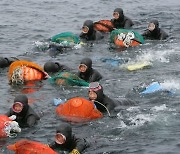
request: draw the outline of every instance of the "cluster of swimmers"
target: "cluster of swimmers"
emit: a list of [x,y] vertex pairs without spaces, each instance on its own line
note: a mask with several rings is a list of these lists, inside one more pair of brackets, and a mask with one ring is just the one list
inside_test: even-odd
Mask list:
[[[83,58],[80,63],[78,68],[78,72],[76,74],[79,78],[89,83],[89,89],[88,94],[90,102],[91,101],[96,105],[97,109],[103,113],[108,111],[111,112],[115,111],[116,107],[120,105],[127,104],[134,104],[134,102],[130,100],[125,100],[117,101],[113,100],[104,94],[102,85],[98,83],[103,77],[97,70],[92,67],[92,60],[89,58]],[[58,149],[68,151],[72,154],[78,154],[82,152],[88,145],[86,139],[78,138],[74,135],[73,135],[71,126],[67,123],[63,123],[56,128],[55,142],[48,144],[53,149],[60,148]],[[16,117],[15,122],[16,120],[21,128],[28,127],[33,127],[37,122],[40,118],[38,114],[30,107],[28,103],[28,99],[26,95],[19,95],[15,97],[13,105],[10,109],[6,114],[9,117],[15,115]],[[113,24],[115,29],[123,28],[129,29],[134,25],[131,19],[125,16],[123,10],[120,8],[116,8],[113,13],[114,18],[110,20]],[[165,39],[169,36],[160,27],[159,29],[159,24],[157,20],[152,20],[149,24],[147,30],[141,35],[145,38],[157,39],[160,40]],[[88,20],[84,22],[82,29],[82,33],[80,34],[80,38],[87,40],[98,40],[104,38],[101,32],[95,30],[93,21]],[[43,69],[47,74],[47,75],[44,79],[48,78],[48,74],[53,74],[67,71],[71,72],[70,68],[62,64],[55,62],[48,61],[44,65]],[[5,58],[0,56],[0,68],[8,67],[13,63],[20,60],[15,57]],[[105,108],[101,105],[102,104],[107,108]],[[100,102],[101,104],[96,103]]]

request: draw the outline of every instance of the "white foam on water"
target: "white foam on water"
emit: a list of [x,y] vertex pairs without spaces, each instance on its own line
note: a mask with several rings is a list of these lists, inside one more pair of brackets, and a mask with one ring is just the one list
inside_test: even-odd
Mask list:
[[171,79],[167,80],[163,80],[165,81],[159,84],[165,89],[170,90],[180,90],[180,81],[174,79]]
[[148,123],[154,121],[156,119],[156,115],[146,114],[139,114],[135,116],[129,118],[128,120],[130,120],[131,127],[132,126],[142,126],[146,123]]
[[173,53],[177,51],[173,49],[169,50],[163,50],[165,51],[159,50],[153,51],[149,51],[141,52],[144,54],[138,55],[137,56],[135,60],[136,61],[145,62],[149,62],[158,61],[164,63],[169,63],[169,59],[168,56],[172,54],[175,54]]
[[151,108],[151,110],[157,112],[158,111],[162,111],[167,110],[167,108],[166,104],[164,104],[160,106],[155,106]]
[[135,111],[139,111],[139,107],[130,107],[126,110],[130,112]]

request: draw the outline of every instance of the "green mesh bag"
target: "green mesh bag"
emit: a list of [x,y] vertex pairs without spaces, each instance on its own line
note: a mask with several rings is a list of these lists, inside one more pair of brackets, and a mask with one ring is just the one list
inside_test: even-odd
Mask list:
[[89,83],[81,79],[76,75],[68,72],[62,72],[56,76],[52,77],[47,80],[51,81],[49,82],[53,84],[63,85],[78,86],[83,86],[88,87],[89,85]]
[[68,45],[79,44],[80,42],[80,41],[79,37],[71,32],[64,32],[59,34],[58,34],[52,37],[51,40],[52,42],[59,43],[63,45]]
[[143,35],[141,35],[137,32],[133,30],[123,29],[115,29],[117,30],[113,30],[110,35],[110,42],[113,43],[114,43],[115,36],[116,38],[117,36],[121,39],[126,40],[124,39],[129,39],[134,40],[140,43],[141,44],[145,43],[144,42],[144,40],[142,36]]

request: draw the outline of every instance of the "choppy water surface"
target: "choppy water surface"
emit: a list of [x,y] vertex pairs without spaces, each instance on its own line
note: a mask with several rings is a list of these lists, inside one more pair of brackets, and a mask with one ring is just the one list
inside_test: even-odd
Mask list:
[[[179,44],[180,39],[179,35],[180,15],[180,0],[153,0],[149,1],[141,0],[95,0],[84,1],[80,0],[73,1],[67,0],[33,0],[29,1],[9,0],[1,0],[0,3],[0,43],[0,56],[16,56],[22,59],[29,59],[43,66],[44,63],[49,60],[56,60],[73,68],[75,72],[80,61],[85,55],[93,59],[93,66],[103,74],[104,78],[101,83],[103,84],[105,94],[115,99],[129,98],[137,102],[136,106],[123,108],[114,118],[107,117],[81,125],[73,124],[73,131],[79,136],[86,138],[90,142],[90,146],[84,153],[131,153],[135,154],[170,153],[179,153],[180,145],[180,130],[179,113],[180,109],[179,104],[180,95],[178,93],[174,94],[170,94],[165,92],[160,92],[150,95],[140,95],[139,90],[154,81],[158,81],[167,88],[178,90],[180,91],[179,54],[180,49]],[[102,19],[111,19],[113,10],[117,7],[122,7],[126,15],[133,19],[135,23],[134,29],[141,33],[146,27],[149,20],[155,18],[159,20],[161,27],[170,34],[170,39],[165,41],[146,41],[144,45],[137,47],[128,49],[122,52],[117,49],[110,48],[108,41],[108,36],[102,41],[96,43],[92,46],[85,46],[79,49],[68,50],[62,54],[58,53],[54,54],[40,48],[43,41],[60,32],[70,31],[79,34],[83,22],[88,19],[95,21]],[[34,129],[26,129],[14,139],[9,139],[1,141],[2,148],[0,153],[9,153],[5,147],[21,138],[26,138],[46,143],[53,139],[55,131],[55,126],[62,122],[56,116],[54,111],[55,107],[52,102],[53,98],[57,97],[64,98],[70,98],[74,96],[83,96],[87,97],[87,89],[76,87],[54,87],[44,80],[42,83],[37,83],[36,92],[27,94],[33,103],[32,106],[38,112],[43,111],[44,115]],[[13,102],[14,96],[25,91],[22,87],[12,87],[8,84],[7,77],[7,73],[8,69],[0,70],[0,94],[1,98],[0,105],[0,113],[5,113],[9,108]],[[128,60],[129,63],[143,59],[152,63],[152,68],[131,72],[119,67],[114,67],[102,62],[102,58],[114,58]]]

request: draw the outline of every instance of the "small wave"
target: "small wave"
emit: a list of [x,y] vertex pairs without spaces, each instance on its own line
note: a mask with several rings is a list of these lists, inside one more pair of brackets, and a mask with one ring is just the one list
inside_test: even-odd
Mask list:
[[157,111],[155,112],[159,111],[163,111],[167,109],[167,108],[166,104],[164,104],[160,106],[155,106],[152,108],[150,109],[153,111]]
[[170,90],[180,90],[180,81],[172,79],[168,80],[163,80],[165,81],[159,84],[165,89]]

